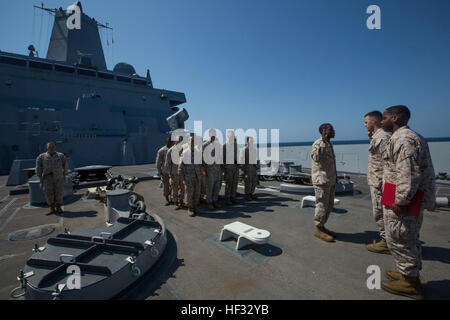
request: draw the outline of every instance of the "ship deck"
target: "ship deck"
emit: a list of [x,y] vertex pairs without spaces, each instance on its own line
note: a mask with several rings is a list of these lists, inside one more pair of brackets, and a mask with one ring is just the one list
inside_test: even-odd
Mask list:
[[[390,294],[380,289],[368,290],[367,285],[367,268],[372,265],[379,266],[384,280],[384,271],[394,269],[393,258],[389,255],[375,254],[367,251],[364,246],[377,237],[377,229],[372,217],[370,197],[365,175],[350,175],[355,184],[355,195],[335,196],[342,201],[330,216],[327,227],[338,233],[335,243],[326,243],[313,236],[313,208],[300,208],[301,195],[283,194],[276,190],[280,183],[263,181],[257,190],[258,201],[245,202],[242,195],[243,187],[239,187],[239,204],[209,212],[204,204],[200,206],[201,214],[190,218],[185,210],[176,211],[173,206],[164,206],[160,181],[150,179],[155,173],[155,165],[113,167],[114,172],[142,178],[134,190],[145,198],[147,210],[161,216],[169,232],[167,248],[159,263],[147,274],[126,291],[118,295],[120,299],[355,299],[408,299]],[[105,224],[105,206],[97,200],[86,200],[82,198],[86,190],[81,189],[65,201],[63,216],[46,216],[47,208],[30,207],[28,195],[9,195],[10,187],[4,187],[8,176],[0,176],[0,294],[0,299],[9,299],[9,292],[18,285],[16,278],[30,256],[35,243],[42,247],[48,238],[67,229],[72,232]],[[434,212],[426,211],[421,232],[423,263],[421,278],[427,299],[450,299],[450,209],[441,208]],[[236,240],[218,241],[222,226],[236,220],[271,232],[270,244],[248,247],[235,252]],[[438,185],[438,196],[450,196],[450,186]]]

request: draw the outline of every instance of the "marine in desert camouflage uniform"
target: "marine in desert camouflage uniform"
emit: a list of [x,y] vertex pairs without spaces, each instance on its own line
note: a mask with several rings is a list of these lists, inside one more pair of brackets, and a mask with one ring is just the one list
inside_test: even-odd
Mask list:
[[[395,204],[390,208],[386,208],[384,216],[387,244],[395,261],[398,272],[387,271],[386,275],[390,280],[382,281],[381,286],[386,291],[416,299],[423,299],[423,293],[419,275],[422,266],[421,261],[421,244],[419,238],[419,233],[422,223],[424,209],[433,210],[435,206],[435,174],[427,142],[424,138],[409,128],[407,124],[410,117],[410,110],[404,106],[393,106],[384,111],[382,124],[384,129],[393,133],[384,158],[385,164],[385,180],[396,184]],[[408,207],[412,199],[418,190],[423,190],[424,198],[418,218],[408,214]]]
[[239,164],[241,164],[241,167],[244,174],[244,180],[245,198],[247,201],[256,200],[255,191],[258,180],[257,178],[259,166],[257,160],[257,151],[254,146],[252,137],[247,137],[247,145],[241,150],[239,158]]
[[227,205],[232,205],[233,203],[237,203],[236,197],[239,178],[238,153],[238,149],[236,140],[233,131],[228,131],[227,136],[228,140],[225,144],[224,142],[222,151],[224,159],[223,160],[223,164],[225,179],[225,198]]
[[186,204],[188,208],[188,215],[192,216],[199,211],[196,209],[200,199],[200,188],[202,173],[202,160],[201,141],[198,137],[198,146],[196,137],[191,136],[189,139],[189,147],[184,150],[182,154],[181,161],[178,171],[186,186]]
[[170,203],[170,179],[169,174],[166,170],[165,163],[166,156],[168,151],[172,146],[172,142],[170,138],[166,138],[166,145],[158,150],[156,159],[156,163],[158,174],[161,178],[163,184],[163,188],[164,188],[163,194],[166,200],[165,204],[167,207]]
[[172,147],[168,151],[166,155],[165,166],[168,173],[170,177],[170,181],[172,196],[172,200],[176,206],[176,211],[182,208],[184,204],[183,202],[185,193],[185,186],[183,180],[178,172],[179,167],[183,150],[182,143],[182,137],[178,137],[178,139]]
[[334,205],[334,198],[337,179],[335,153],[329,140],[335,136],[335,132],[333,126],[326,122],[319,127],[319,132],[321,133],[322,137],[313,143],[311,155],[312,161],[312,167],[311,171],[313,184],[315,192],[316,204],[314,219],[315,226],[314,231],[315,236],[327,242],[333,242],[336,235],[337,234],[325,228],[325,225],[332,210]]
[[46,144],[47,152],[39,155],[36,160],[36,174],[40,179],[47,202],[51,210],[49,214],[62,213],[62,209],[61,206],[63,201],[64,183],[67,172],[67,164],[65,155],[56,151],[56,145],[53,141]]
[[390,253],[385,240],[385,232],[383,210],[381,203],[380,204],[383,190],[383,160],[382,155],[385,153],[391,134],[383,130],[381,126],[382,114],[378,111],[373,111],[366,114],[364,120],[364,124],[368,131],[370,141],[368,163],[367,177],[371,195],[374,219],[378,227],[381,239],[379,241],[373,240],[373,243],[367,245],[366,248],[371,252],[388,254]]
[[213,128],[209,131],[210,139],[203,144],[203,175],[205,175],[206,181],[206,200],[209,209],[221,208],[218,202],[218,198],[221,187],[221,167],[223,163],[222,148],[220,144],[216,139],[216,132]]

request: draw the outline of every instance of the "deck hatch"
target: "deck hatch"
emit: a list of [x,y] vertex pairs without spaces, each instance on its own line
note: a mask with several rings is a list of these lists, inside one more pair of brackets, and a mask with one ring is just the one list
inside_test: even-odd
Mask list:
[[78,263],[61,263],[60,265],[50,272],[42,277],[38,284],[38,288],[42,288],[51,285],[54,280],[55,279],[67,276],[67,268],[72,265],[75,265],[79,267],[81,272],[100,275],[105,276],[109,276],[112,274],[110,269],[108,267]]

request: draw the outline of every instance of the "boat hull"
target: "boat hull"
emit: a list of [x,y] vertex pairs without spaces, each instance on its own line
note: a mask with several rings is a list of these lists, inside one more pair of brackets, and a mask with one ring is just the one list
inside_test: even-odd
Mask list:
[[[134,219],[120,218],[114,226],[97,228],[70,235],[62,234],[49,240],[44,251],[35,253],[27,263],[23,273],[35,272],[33,276],[29,277],[26,282],[26,295],[27,299],[40,300],[58,299],[65,300],[104,300],[111,299],[137,281],[155,265],[163,253],[166,247],[167,239],[165,227],[161,219],[155,215],[155,220],[150,222],[142,222]],[[71,266],[78,266],[81,270],[79,288],[70,289],[69,285],[72,274],[65,272]],[[74,260],[57,266],[57,262],[65,255],[60,252],[68,252],[64,258],[75,256]],[[100,235],[110,231],[115,231],[111,239],[101,240]],[[63,289],[59,292],[54,288],[63,285]],[[93,242],[89,244],[86,240],[90,236]],[[143,238],[139,242],[135,241],[137,237]],[[128,257],[134,257],[134,261],[130,262]],[[81,247],[84,251],[77,252]],[[124,239],[118,239],[125,234]],[[117,229],[117,224],[121,225]],[[145,231],[149,231],[147,235]]]

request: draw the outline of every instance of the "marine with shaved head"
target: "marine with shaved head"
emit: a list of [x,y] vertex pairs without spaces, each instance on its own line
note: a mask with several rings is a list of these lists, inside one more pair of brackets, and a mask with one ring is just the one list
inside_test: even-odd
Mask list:
[[330,139],[335,137],[335,132],[333,126],[329,123],[325,123],[319,126],[319,132],[322,137],[313,143],[311,155],[312,161],[312,167],[311,171],[312,177],[312,182],[315,190],[316,206],[314,218],[315,227],[314,230],[314,235],[320,239],[329,242],[333,242],[336,235],[337,234],[324,227],[332,210],[334,205],[334,198],[337,179],[336,164],[335,154],[332,146],[330,142]]
[[383,188],[383,160],[382,155],[385,153],[391,134],[387,132],[381,127],[382,115],[380,111],[373,111],[366,114],[364,118],[364,126],[366,127],[370,141],[368,163],[367,178],[372,200],[373,212],[374,219],[378,227],[381,239],[379,241],[373,240],[373,243],[367,245],[366,248],[371,252],[388,254],[390,253],[385,240],[385,231],[383,213],[383,209],[381,204],[381,200]]
[[[410,111],[406,106],[398,105],[386,109],[383,114],[382,126],[384,130],[393,133],[386,152],[383,156],[384,164],[384,180],[396,184],[395,201],[391,207],[385,207],[384,217],[387,245],[394,259],[398,272],[387,271],[386,275],[390,280],[382,281],[381,286],[384,290],[397,295],[401,295],[416,299],[424,299],[419,273],[422,267],[421,260],[421,243],[419,239],[419,233],[423,219],[423,209],[433,210],[435,206],[435,174],[427,142],[424,138],[412,130],[407,126],[410,116]],[[412,199],[423,191],[423,199],[418,217],[414,216],[410,207]]]
[[67,174],[67,164],[65,155],[56,151],[56,145],[53,141],[46,144],[47,152],[40,154],[36,160],[36,174],[40,179],[47,202],[50,207],[50,211],[49,214],[62,213],[62,209],[61,207],[63,199],[64,181]]

